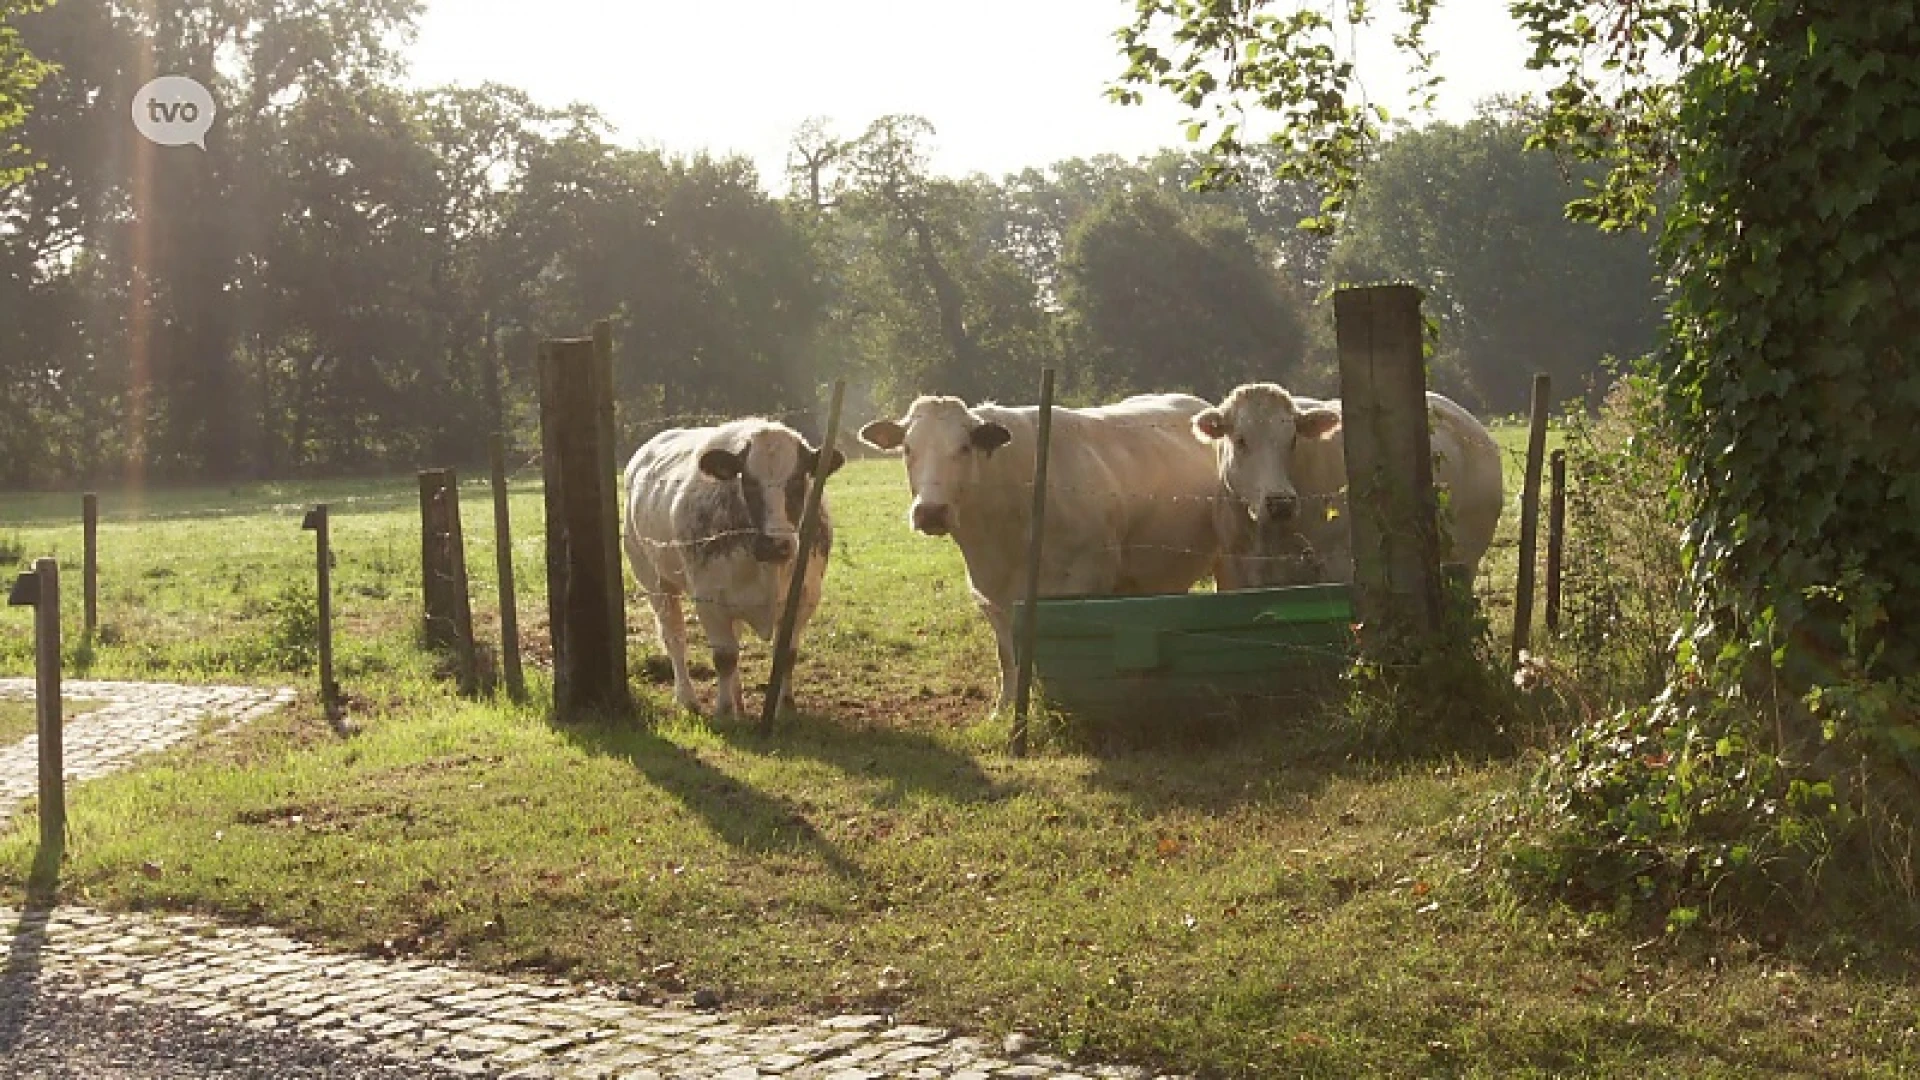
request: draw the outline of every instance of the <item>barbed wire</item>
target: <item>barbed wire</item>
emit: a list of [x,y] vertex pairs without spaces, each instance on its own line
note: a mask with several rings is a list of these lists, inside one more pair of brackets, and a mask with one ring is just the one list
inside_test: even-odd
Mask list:
[[[1261,567],[1303,570],[1313,556],[1251,552],[1221,552],[1216,549],[1172,544],[1113,542],[1088,548],[1083,539],[1075,541],[1077,551],[1090,554],[1095,551],[1229,557]],[[1056,479],[1048,488],[1068,500],[1117,498],[1166,504],[1205,504],[1209,510],[1229,509],[1244,513],[1240,499],[1225,493],[1138,492],[1117,493],[1108,488],[1060,482]],[[871,565],[860,566],[864,553],[878,547],[893,547],[911,535],[903,528],[887,537],[864,529],[849,534],[843,523],[836,523],[836,543],[828,568],[837,563],[859,568],[868,582],[878,573],[897,579],[910,579],[923,589],[927,576],[902,570],[887,572]],[[1279,658],[1324,658],[1336,651],[1323,644],[1265,640],[1230,631],[1185,627],[1168,629],[1163,632],[1194,642],[1266,651]],[[676,426],[710,426],[750,417],[692,412],[673,415],[647,415],[623,418],[622,430],[661,430]],[[137,521],[190,520],[259,512],[258,504],[228,507],[202,508],[138,514]],[[507,472],[509,484],[543,481],[545,458],[539,448],[523,449]],[[707,536],[673,540],[645,539],[650,549],[691,548],[757,535],[757,529],[724,530]],[[1345,488],[1333,493],[1301,494],[1296,522],[1308,528],[1312,513],[1335,507],[1347,512]],[[394,492],[344,496],[326,500],[331,507],[346,508],[383,504],[404,504],[412,501],[413,492]],[[683,590],[641,590],[623,568],[623,596],[645,600],[666,596],[698,604],[707,599]],[[1136,422],[1108,417],[1101,418],[1102,429],[1150,428],[1178,432],[1183,426],[1160,417]],[[1134,621],[1083,610],[1074,613],[1074,623],[1114,630],[1134,627]],[[818,420],[822,411],[815,406],[755,414],[757,418],[781,422]],[[1499,595],[1503,590],[1494,587],[1487,558],[1483,558],[1475,577],[1474,593],[1478,596]],[[1500,447],[1504,466],[1526,461],[1526,451]],[[643,612],[638,619],[629,614],[629,627],[655,637]],[[489,481],[484,471],[461,478],[465,486],[486,487]],[[1016,492],[1030,496],[1033,481],[1030,476],[1009,481]],[[1272,695],[1240,690],[1222,696],[1243,700],[1259,700]],[[272,503],[269,510],[295,512],[305,509],[309,503]],[[843,430],[835,443],[843,447],[857,444],[857,435]],[[967,597],[964,573],[955,581],[962,586],[951,595]],[[989,683],[994,662],[989,651],[985,663]],[[457,584],[457,577],[449,572],[437,580]],[[1042,600],[1093,599],[1042,595]],[[820,646],[816,639],[811,639],[807,651],[818,653]],[[1026,514],[1023,507],[1017,522],[1023,534]],[[1149,596],[1178,596],[1180,592],[1144,594]],[[102,515],[103,521],[132,515]],[[1018,539],[1024,563],[1024,535]],[[450,541],[449,534],[441,533],[442,543]],[[1127,594],[1117,598],[1134,598],[1143,594]],[[974,607],[970,599],[959,607]],[[1506,494],[1517,497],[1518,491],[1508,490]],[[1503,546],[1497,539],[1489,548]],[[1184,595],[1195,595],[1190,588]]]

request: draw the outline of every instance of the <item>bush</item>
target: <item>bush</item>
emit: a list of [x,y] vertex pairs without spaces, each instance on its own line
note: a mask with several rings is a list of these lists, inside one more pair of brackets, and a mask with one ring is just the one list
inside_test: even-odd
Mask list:
[[1562,579],[1563,629],[1548,651],[1568,668],[1587,703],[1605,709],[1645,702],[1666,685],[1673,668],[1674,636],[1685,614],[1684,507],[1672,492],[1680,465],[1677,449],[1659,435],[1652,412],[1657,406],[1652,385],[1644,378],[1631,376],[1616,382],[1595,418],[1577,410],[1567,421],[1567,535]]
[[[1724,927],[1757,917],[1819,909],[1838,918],[1840,897],[1857,893],[1882,918],[1896,906],[1913,916],[1912,815],[1875,796],[1888,788],[1862,772],[1874,756],[1838,737],[1845,725],[1812,723],[1823,710],[1848,713],[1857,731],[1885,732],[1888,745],[1901,743],[1901,719],[1914,716],[1915,686],[1889,696],[1887,684],[1834,680],[1808,703],[1786,690],[1780,673],[1745,647],[1715,648],[1707,637],[1682,634],[1690,623],[1682,531],[1689,514],[1677,491],[1680,455],[1659,433],[1651,383],[1630,377],[1615,385],[1596,418],[1576,416],[1569,423],[1568,533],[1563,630],[1520,678],[1561,711],[1570,730],[1524,790],[1499,798],[1479,826],[1510,878],[1524,890],[1588,907],[1655,916],[1672,928]],[[1889,718],[1878,727],[1857,722],[1863,715]]]
[[1434,642],[1373,642],[1342,675],[1345,691],[1339,723],[1360,753],[1377,758],[1424,758],[1451,754],[1502,755],[1515,750],[1517,725],[1526,710],[1505,670],[1489,624],[1473,599],[1469,581],[1446,578],[1442,628]]

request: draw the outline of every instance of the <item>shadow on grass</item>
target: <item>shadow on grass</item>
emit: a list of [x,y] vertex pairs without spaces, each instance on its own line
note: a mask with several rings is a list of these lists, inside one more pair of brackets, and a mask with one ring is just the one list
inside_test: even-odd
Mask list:
[[1507,1063],[1510,1069],[1554,1076],[1578,1075],[1596,1069],[1595,1050],[1603,1050],[1609,1056],[1619,1054],[1647,1064],[1657,1074],[1660,1064],[1688,1061],[1724,1063],[1729,1069],[1727,1075],[1798,1075],[1808,1065],[1772,1045],[1747,1045],[1728,1038],[1709,1038],[1664,1019],[1587,1012],[1574,1018],[1556,1018],[1543,1027],[1518,1030],[1497,1025],[1488,1036],[1487,1056]]
[[974,757],[948,746],[933,736],[913,731],[875,727],[849,728],[825,717],[802,713],[782,715],[770,737],[760,735],[757,720],[714,726],[714,733],[733,748],[752,753],[775,752],[814,760],[852,776],[876,779],[891,785],[891,790],[878,801],[885,805],[897,805],[913,794],[923,794],[958,803],[984,802],[1003,797],[1009,793],[982,770]]
[[1273,804],[1290,804],[1320,792],[1334,777],[1362,773],[1369,767],[1350,754],[1352,740],[1327,719],[1325,701],[1303,696],[1227,705],[1173,702],[1163,695],[1140,706],[1079,713],[1049,708],[1036,714],[1031,723],[1035,743],[1058,752],[1089,755],[1096,765],[1089,779],[1150,814],[1172,809],[1215,811]]
[[731,848],[754,855],[793,855],[813,858],[844,879],[864,880],[863,871],[822,835],[797,807],[782,798],[747,786],[644,725],[650,719],[643,713],[637,716],[552,724],[555,730],[569,743],[588,753],[623,760],[699,817]]

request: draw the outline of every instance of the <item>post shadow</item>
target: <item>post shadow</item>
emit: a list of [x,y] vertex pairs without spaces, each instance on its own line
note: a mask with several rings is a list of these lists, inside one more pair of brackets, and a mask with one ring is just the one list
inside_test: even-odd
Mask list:
[[[10,1054],[18,1045],[27,1017],[39,995],[47,926],[52,910],[52,903],[33,900],[31,892],[29,903],[21,913],[8,942],[5,964],[0,967],[0,1058]],[[36,856],[34,872],[38,875],[43,856]],[[53,856],[53,864],[57,867],[58,851]]]
[[865,880],[865,873],[786,800],[742,783],[645,726],[618,726],[591,722],[554,725],[567,741],[592,754],[624,760],[687,809],[698,815],[730,848],[753,855],[799,855],[814,858],[838,876],[856,882]]

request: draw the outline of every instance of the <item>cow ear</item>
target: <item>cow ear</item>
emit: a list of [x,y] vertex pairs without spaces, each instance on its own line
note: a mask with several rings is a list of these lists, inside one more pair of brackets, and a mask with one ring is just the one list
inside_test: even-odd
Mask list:
[[1011,442],[1011,433],[1006,427],[996,422],[987,421],[974,427],[969,431],[969,443],[973,448],[983,451],[992,451]]
[[744,472],[744,454],[716,448],[705,451],[699,458],[699,467],[701,471],[714,478],[723,481],[732,481]]
[[[819,452],[811,448],[804,448],[802,458],[803,472],[808,478],[812,477],[819,463]],[[835,447],[830,453],[828,460],[825,474],[830,477],[845,464],[845,455]]]
[[891,420],[876,420],[863,427],[859,433],[860,441],[877,450],[890,451],[898,449],[904,441],[906,429],[900,424]]
[[1192,426],[1197,438],[1203,441],[1212,441],[1220,439],[1229,434],[1231,427],[1226,414],[1217,408],[1208,408],[1195,415],[1192,421]]
[[1296,422],[1296,430],[1299,435],[1312,439],[1328,439],[1339,433],[1342,426],[1342,414],[1336,410],[1324,408],[1314,408],[1300,414]]

